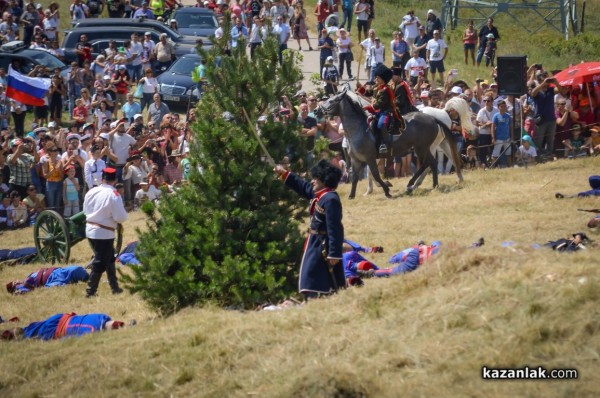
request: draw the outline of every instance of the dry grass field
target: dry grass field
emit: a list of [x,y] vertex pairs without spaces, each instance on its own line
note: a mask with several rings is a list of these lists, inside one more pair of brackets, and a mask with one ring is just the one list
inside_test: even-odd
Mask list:
[[[348,185],[341,186],[347,237],[367,245],[384,245],[386,252],[369,257],[382,266],[390,255],[420,240],[444,242],[439,255],[412,274],[387,279],[367,280],[365,287],[348,289],[331,298],[274,312],[242,312],[211,308],[188,308],[165,320],[152,313],[136,295],[112,296],[103,282],[97,298],[84,300],[85,285],[80,284],[63,288],[39,289],[25,296],[12,296],[0,291],[0,316],[21,318],[20,327],[58,312],[104,312],[119,320],[137,319],[138,325],[129,329],[52,342],[29,341],[0,343],[0,397],[40,397],[47,396],[232,397],[253,396],[278,397],[519,396],[593,396],[598,394],[597,375],[600,371],[600,263],[597,248],[573,254],[559,254],[547,249],[530,249],[530,243],[541,243],[585,229],[591,214],[576,211],[580,208],[598,208],[598,199],[555,200],[554,192],[575,193],[587,189],[587,177],[600,169],[600,158],[565,160],[527,168],[466,172],[464,184],[457,186],[455,176],[441,176],[441,189],[431,190],[431,177],[411,198],[402,195],[406,180],[393,180],[396,199],[387,200],[379,189],[370,196],[347,201]],[[552,368],[577,368],[580,378],[569,381],[482,381],[481,366],[498,367],[542,366]],[[31,246],[31,229],[2,234],[2,247]],[[0,269],[1,284],[23,277],[42,264]],[[126,242],[135,238],[135,227],[144,227],[143,215],[134,212],[126,224]],[[91,253],[86,241],[75,247],[73,263],[85,263]],[[487,244],[478,250],[465,248],[483,235]],[[510,248],[501,247],[502,241],[517,242]],[[598,239],[598,232],[587,231],[592,239]],[[360,182],[359,193],[364,192],[366,182]]]

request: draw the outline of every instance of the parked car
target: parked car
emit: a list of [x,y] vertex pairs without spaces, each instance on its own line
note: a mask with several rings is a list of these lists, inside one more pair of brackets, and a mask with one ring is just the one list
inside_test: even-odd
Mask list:
[[159,33],[166,33],[171,41],[175,43],[180,43],[194,45],[196,44],[196,37],[186,36],[173,30],[168,26],[158,21],[144,18],[87,18],[89,19],[79,20],[75,25],[75,27],[94,27],[98,26],[105,27],[113,26],[118,27],[129,27],[142,28],[148,31],[155,31]]
[[45,50],[39,49],[29,49],[23,41],[13,41],[0,46],[0,67],[3,68],[8,72],[9,65],[13,64],[14,61],[19,61],[18,73],[27,74],[38,65],[42,65],[53,71],[58,67],[61,71],[61,75],[66,78],[71,68],[58,58]]
[[[160,32],[141,27],[121,26],[108,26],[104,27],[100,26],[88,27],[80,27],[73,29],[65,30],[62,46],[65,53],[65,59],[71,62],[78,59],[74,51],[76,45],[80,40],[81,35],[84,34],[88,37],[88,41],[92,46],[92,53],[95,58],[102,50],[108,46],[108,41],[115,40],[120,45],[130,38],[133,33],[136,31],[142,40],[146,31],[150,31],[153,41],[158,44]],[[175,48],[175,52],[178,57],[192,53],[196,51],[195,44],[173,43]]]
[[215,30],[218,28],[218,22],[212,10],[206,8],[190,7],[184,7],[176,10],[171,18],[176,20],[179,33],[190,36],[208,37],[214,35]]
[[159,93],[162,99],[170,108],[175,109],[187,108],[190,103],[194,104],[200,99],[201,93],[198,87],[198,83],[192,82],[192,71],[201,63],[201,57],[196,54],[189,54],[177,59],[167,70],[157,77]]

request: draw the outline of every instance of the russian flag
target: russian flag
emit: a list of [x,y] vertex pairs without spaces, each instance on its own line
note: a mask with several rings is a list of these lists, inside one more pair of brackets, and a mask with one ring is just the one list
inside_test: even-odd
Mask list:
[[34,78],[23,75],[13,69],[10,65],[7,77],[6,96],[27,105],[36,106],[44,106],[45,104],[44,100],[49,90],[51,79],[45,78]]

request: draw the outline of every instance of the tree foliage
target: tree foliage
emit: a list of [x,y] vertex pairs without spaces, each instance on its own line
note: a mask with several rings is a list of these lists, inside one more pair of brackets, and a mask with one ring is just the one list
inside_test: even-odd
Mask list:
[[[282,66],[278,62],[278,41],[270,37],[257,51],[254,61],[246,56],[243,42],[228,56],[222,56],[224,42],[216,43],[211,51],[199,51],[206,62],[207,88],[197,108],[190,154],[192,169],[189,184],[182,186],[176,194],[163,198],[156,210],[151,206],[144,209],[149,216],[148,231],[139,233],[138,255],[142,264],[133,270],[133,276],[124,276],[130,292],[139,292],[149,305],[163,314],[170,314],[183,307],[208,303],[247,309],[261,303],[280,299],[294,292],[298,264],[301,256],[302,239],[298,226],[306,204],[276,180],[253,131],[259,115],[269,115],[267,123],[260,129],[261,138],[274,158],[279,161],[290,148],[302,148],[298,136],[299,125],[295,122],[284,123],[274,120],[279,98],[293,93],[302,77],[296,53],[286,52]],[[228,111],[232,119],[222,117]]]

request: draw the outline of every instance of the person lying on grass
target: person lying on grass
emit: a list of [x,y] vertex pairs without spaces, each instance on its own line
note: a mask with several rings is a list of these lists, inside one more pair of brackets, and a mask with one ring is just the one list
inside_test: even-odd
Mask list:
[[[67,337],[80,336],[105,330],[116,330],[125,327],[124,321],[113,321],[107,314],[94,314],[78,315],[74,313],[66,313],[62,314],[56,314],[45,320],[37,322],[34,322],[23,328],[16,328],[3,331],[0,337],[5,340],[36,339],[44,340],[59,339]],[[132,326],[136,324],[135,319],[129,324]]]

